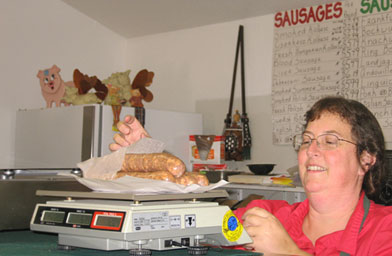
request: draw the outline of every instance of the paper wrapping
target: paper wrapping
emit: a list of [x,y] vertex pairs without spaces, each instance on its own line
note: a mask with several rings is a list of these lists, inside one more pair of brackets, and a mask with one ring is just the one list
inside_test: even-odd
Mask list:
[[116,193],[146,194],[150,195],[157,194],[187,193],[202,193],[225,185],[229,182],[222,180],[217,183],[211,184],[208,186],[202,186],[194,184],[187,186],[177,184],[172,182],[155,180],[138,178],[136,177],[127,176],[114,180],[104,180],[84,178],[76,178],[82,184],[97,192]]
[[122,148],[119,150],[111,153],[102,157],[92,158],[83,162],[76,164],[83,172],[84,178],[101,179],[106,180],[112,180],[118,171],[121,170],[122,165],[125,154],[130,153],[136,154],[149,153],[162,153],[164,149],[164,143],[150,138],[143,138],[138,141],[127,147]]
[[113,178],[119,170],[121,170],[123,160],[126,153],[162,153],[164,149],[164,143],[150,138],[143,138],[128,147],[121,148],[120,150],[98,158],[92,158],[86,161],[76,164],[83,172],[83,178],[77,177],[76,178],[80,183],[97,192],[118,193],[147,194],[185,193],[201,193],[223,186],[229,182],[223,181],[207,186],[202,186],[195,184],[187,186],[177,184],[172,182],[155,180],[138,178],[137,177],[125,176],[115,180]]

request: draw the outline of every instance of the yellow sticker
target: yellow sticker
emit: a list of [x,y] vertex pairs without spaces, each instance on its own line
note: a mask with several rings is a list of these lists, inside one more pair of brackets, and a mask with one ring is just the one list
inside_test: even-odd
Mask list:
[[242,225],[238,219],[231,210],[227,212],[226,213],[223,219],[222,230],[222,232],[228,241],[233,242],[237,241],[241,236],[243,231],[243,227]]

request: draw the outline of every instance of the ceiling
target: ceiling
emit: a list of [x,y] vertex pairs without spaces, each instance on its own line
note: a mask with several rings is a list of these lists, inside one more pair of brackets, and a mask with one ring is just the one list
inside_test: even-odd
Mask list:
[[138,37],[153,34],[178,30],[219,23],[242,19],[276,13],[277,12],[333,2],[337,0],[62,0],[62,1],[100,23],[115,32],[126,38]]

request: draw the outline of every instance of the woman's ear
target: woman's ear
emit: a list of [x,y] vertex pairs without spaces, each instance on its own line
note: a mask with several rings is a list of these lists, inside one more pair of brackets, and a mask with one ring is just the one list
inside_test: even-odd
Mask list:
[[361,153],[360,160],[360,164],[364,173],[362,174],[364,174],[375,164],[376,160],[376,156],[369,153],[369,152],[365,150]]

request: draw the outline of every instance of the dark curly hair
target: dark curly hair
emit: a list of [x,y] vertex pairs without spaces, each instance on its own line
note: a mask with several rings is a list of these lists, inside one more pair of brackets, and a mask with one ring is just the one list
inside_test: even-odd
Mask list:
[[364,181],[362,187],[368,197],[374,201],[380,203],[379,194],[386,180],[385,153],[385,144],[383,132],[375,116],[371,113],[369,109],[361,103],[357,101],[336,96],[328,96],[317,101],[305,115],[305,128],[309,122],[319,119],[322,113],[327,112],[338,115],[349,124],[351,125],[351,133],[357,145],[357,157],[359,162],[361,154],[365,150],[372,155],[376,156],[376,160],[373,166],[370,167],[364,178]]

